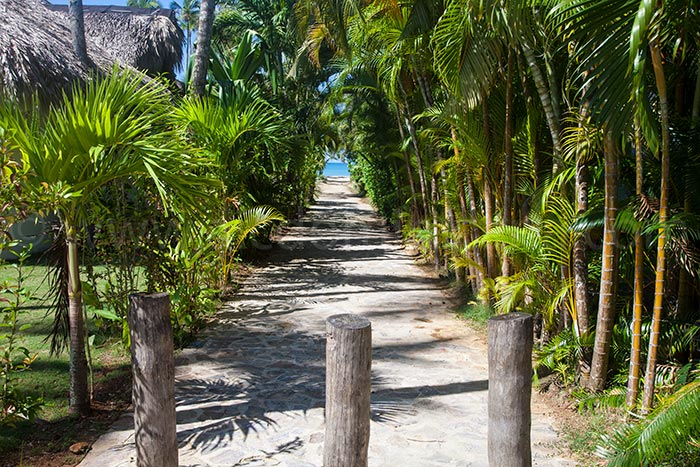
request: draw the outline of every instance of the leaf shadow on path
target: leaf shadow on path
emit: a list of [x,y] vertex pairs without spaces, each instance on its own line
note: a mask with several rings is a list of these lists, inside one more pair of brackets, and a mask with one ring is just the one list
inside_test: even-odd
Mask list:
[[[334,200],[319,200],[304,219],[297,221],[286,237],[266,254],[265,268],[247,279],[244,289],[216,315],[217,325],[207,330],[198,347],[187,349],[178,358],[178,373],[176,385],[180,447],[188,445],[199,450],[211,450],[231,443],[244,444],[249,436],[280,428],[278,421],[283,417],[300,418],[311,410],[325,406],[325,318],[330,314],[346,311],[342,305],[354,295],[411,291],[434,291],[444,289],[445,285],[436,279],[399,269],[391,275],[376,273],[366,266],[358,272],[348,270],[353,264],[374,261],[394,261],[410,264],[412,260],[402,249],[400,239],[354,200],[343,201],[353,195],[346,195]],[[486,380],[439,384],[427,384],[408,387],[393,387],[393,382],[372,370],[371,420],[380,423],[397,423],[416,414],[416,405],[427,398],[437,405],[434,396],[486,391],[488,384]],[[425,341],[404,340],[373,346],[373,359],[406,364],[420,358],[425,350],[450,341],[444,338]],[[301,448],[305,440],[296,440],[278,445],[278,452],[290,452]],[[406,312],[402,307],[386,306],[385,314]],[[306,321],[298,321],[303,311]]]

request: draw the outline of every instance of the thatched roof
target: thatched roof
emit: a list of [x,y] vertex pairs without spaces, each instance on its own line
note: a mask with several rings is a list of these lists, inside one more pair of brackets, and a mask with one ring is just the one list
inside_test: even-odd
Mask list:
[[[178,24],[173,10],[165,9],[149,9],[113,6],[84,6],[86,36],[92,39],[94,43],[117,59],[121,65],[127,65],[143,71],[152,76],[164,73],[172,75],[180,66],[183,54],[182,49],[184,34]],[[49,8],[62,13],[68,22],[68,5],[50,5]]]
[[85,8],[86,38],[88,53],[92,63],[83,65],[72,50],[67,7],[54,6],[43,0],[0,0],[0,87],[0,93],[10,97],[25,97],[37,92],[44,98],[52,99],[61,95],[61,90],[67,90],[77,80],[83,80],[93,69],[108,70],[116,63],[141,69],[151,74],[172,73],[180,61],[183,36],[181,29],[171,19],[171,12],[167,10],[149,10],[125,8]]

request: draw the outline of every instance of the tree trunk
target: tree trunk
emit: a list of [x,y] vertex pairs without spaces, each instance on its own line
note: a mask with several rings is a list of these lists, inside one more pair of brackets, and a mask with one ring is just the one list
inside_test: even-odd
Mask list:
[[[513,128],[514,124],[513,107],[513,87],[512,83],[514,71],[514,55],[511,48],[508,53],[508,60],[506,82],[505,125],[505,151],[503,190],[503,212],[502,221],[503,225],[513,225],[512,219],[514,188],[513,159],[514,155],[513,146]],[[510,262],[505,252],[502,259],[501,276],[510,276],[512,272]]]
[[[575,306],[577,335],[581,336],[588,332],[590,325],[590,317],[587,280],[588,274],[586,239],[583,234],[576,238],[573,247],[574,300]],[[577,213],[580,215],[586,211],[588,207],[587,199],[588,193],[588,167],[586,162],[579,156],[576,163],[576,183]],[[587,387],[590,375],[591,351],[586,347],[578,363],[579,381],[582,386]]]
[[619,142],[610,133],[606,131],[604,144],[605,180],[604,238],[602,258],[602,268],[595,340],[590,374],[589,389],[596,391],[600,391],[605,387],[607,376],[612,333],[615,321],[616,301],[616,289],[618,269],[618,233],[615,226],[615,221],[617,213],[617,197],[619,173]]
[[[574,289],[574,300],[576,316],[576,330],[579,337],[589,332],[590,322],[590,317],[587,279],[588,275],[587,252],[586,240],[584,235],[579,235],[574,242],[572,253],[573,261]],[[588,207],[588,165],[581,151],[577,149],[576,160],[575,191],[577,206],[577,214],[581,215],[587,211]],[[587,387],[590,376],[591,350],[586,348],[578,362],[579,382],[583,387]],[[581,126],[588,112],[588,106],[585,102],[582,107]]]
[[[573,247],[574,292],[577,320],[578,334],[581,335],[589,330],[590,322],[587,286],[587,279],[588,273],[586,243],[585,238],[582,234],[576,240]],[[576,165],[576,181],[577,213],[580,215],[586,212],[588,208],[588,167],[586,162],[579,156]]]
[[[471,174],[468,167],[465,174],[467,193],[469,197],[469,208],[471,216],[475,222],[478,217],[478,213],[476,201],[476,192]],[[484,260],[481,248],[479,247],[474,247],[473,252],[474,258],[476,262],[480,267],[477,271],[477,279],[479,286],[479,290],[483,287],[484,281],[484,274],[487,270],[487,266]],[[476,239],[480,235],[476,228],[471,228],[472,240]]]
[[668,208],[670,169],[670,133],[669,114],[666,82],[658,39],[654,39],[650,45],[652,62],[659,99],[659,106],[661,117],[662,142],[661,147],[661,185],[659,207],[659,222],[660,226],[657,244],[657,255],[654,300],[652,322],[642,401],[642,413],[648,413],[653,406],[655,387],[657,352],[663,308],[665,280],[666,260],[665,250],[666,236],[665,224],[668,218]]
[[433,258],[434,258],[435,271],[439,274],[441,267],[441,257],[439,236],[440,232],[439,227],[439,215],[438,211],[439,195],[438,178],[436,174],[432,174],[431,179],[431,205],[432,227],[433,234],[432,239]]
[[428,194],[427,181],[422,159],[420,147],[415,128],[409,113],[405,120],[414,149],[416,157],[419,176],[423,208],[426,218],[430,211],[428,207]]
[[538,64],[533,49],[525,43],[522,47],[523,53],[531,71],[542,106],[544,110],[553,145],[553,163],[552,174],[558,173],[562,166],[563,162],[562,155],[563,153],[560,138],[560,124],[559,117],[560,111],[555,107],[548,89],[548,84]]
[[82,307],[82,290],[79,271],[77,239],[77,230],[73,225],[65,223],[68,263],[69,318],[70,354],[70,412],[81,416],[86,415],[90,412],[90,404],[88,388],[88,369],[85,351],[84,325]]
[[[440,272],[440,249],[439,228],[437,206],[439,202],[439,181],[445,188],[445,176],[444,169],[440,169],[440,180],[434,173],[432,177],[432,185],[431,189],[432,201],[433,233],[433,246],[436,272]],[[416,71],[416,76],[424,101],[426,108],[433,107],[434,103],[432,92],[429,80],[424,74]],[[454,218],[454,214],[451,210],[447,196],[444,193],[443,198],[446,221]],[[438,161],[443,162],[443,158],[442,149],[438,147],[436,151]]]
[[176,418],[173,334],[170,318],[171,305],[168,293],[138,293],[129,295],[130,306],[128,312],[128,321],[130,329],[132,364],[133,375],[134,435],[137,457],[137,466],[142,467],[178,467],[178,451]]
[[[486,164],[482,169],[482,173],[484,192],[484,205],[486,232],[490,231],[492,227],[494,218],[494,200],[492,188],[490,181],[488,166]],[[488,105],[486,92],[482,90],[481,99],[482,97],[482,107],[483,127],[484,137],[488,143],[489,153],[493,146],[491,142],[490,131],[490,126],[488,110]],[[494,242],[489,242],[486,247],[487,253],[487,275],[490,279],[496,277],[497,272],[497,256]]]
[[[641,357],[641,332],[643,308],[643,289],[644,247],[640,225],[635,232],[634,280],[633,305],[632,336],[629,373],[626,399],[626,403],[629,409],[634,407],[638,397]],[[638,120],[635,118],[635,131],[636,175],[635,179],[636,193],[639,198],[643,193],[643,172],[642,149],[642,135]]]
[[[678,300],[677,307],[678,313],[682,313],[687,310],[690,304],[692,290],[693,288],[692,284],[693,278],[685,268],[681,268],[679,280],[678,293]],[[695,84],[693,102],[691,113],[691,128],[696,129],[700,118],[700,64],[697,71],[697,76]],[[684,213],[693,213],[693,207],[690,198],[686,197],[684,204]]]
[[[420,223],[420,210],[417,198],[417,191],[415,185],[409,152],[405,148],[403,152],[405,161],[407,174],[411,195],[411,224],[412,228],[416,228]],[[399,131],[402,141],[405,140],[405,133],[401,119],[400,113],[397,109],[397,122]]]
[[69,10],[72,44],[73,49],[76,55],[83,65],[87,66],[89,62],[86,45],[84,21],[83,3],[82,0],[69,0]]
[[201,96],[205,95],[205,90],[209,65],[209,60],[214,17],[215,15],[215,0],[201,0],[197,39],[197,44],[191,85],[193,94]]
[[[460,154],[458,145],[457,134],[454,125],[450,125],[451,135],[453,146],[454,157],[456,161],[455,178],[456,176],[459,203],[461,219],[463,219],[464,225],[457,227],[461,236],[463,247],[466,254],[467,247],[471,241],[471,225],[466,225],[466,221],[469,217],[465,189],[463,170],[461,166]],[[469,266],[469,281],[473,294],[477,293],[480,287],[477,281],[477,275],[475,266]],[[460,267],[455,275],[459,276],[459,269],[465,269]],[[464,279],[465,274],[461,275]]]

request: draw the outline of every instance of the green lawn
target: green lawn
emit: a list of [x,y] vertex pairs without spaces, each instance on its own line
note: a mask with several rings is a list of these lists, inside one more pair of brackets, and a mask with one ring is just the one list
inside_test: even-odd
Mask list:
[[[24,285],[31,294],[31,298],[21,306],[18,318],[18,326],[29,325],[29,327],[19,332],[18,344],[27,347],[32,354],[37,354],[37,358],[32,364],[30,370],[22,373],[19,380],[19,388],[27,394],[43,398],[45,404],[38,414],[39,418],[53,425],[63,424],[70,419],[68,409],[69,381],[69,363],[67,350],[56,356],[50,356],[50,343],[47,339],[53,324],[53,315],[48,308],[49,301],[46,300],[48,287],[44,279],[48,267],[41,264],[28,264],[23,267],[26,280]],[[91,336],[95,336],[90,349],[93,363],[94,385],[103,385],[111,378],[123,377],[128,372],[129,358],[120,338],[118,330],[97,330],[94,319],[90,319],[88,328]],[[17,449],[26,442],[28,433],[35,428],[32,424],[26,426],[8,427],[0,427],[0,454]],[[12,264],[0,265],[0,283],[16,284],[16,270]],[[69,435],[72,422],[65,425]],[[63,442],[70,443],[70,436]],[[0,347],[6,344],[0,340]],[[63,446],[56,446],[57,450]]]

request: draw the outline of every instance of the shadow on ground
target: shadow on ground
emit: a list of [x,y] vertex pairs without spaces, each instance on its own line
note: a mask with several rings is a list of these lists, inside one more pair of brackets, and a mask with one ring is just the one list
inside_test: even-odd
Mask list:
[[[217,314],[217,326],[210,329],[198,347],[184,351],[178,362],[178,368],[205,368],[207,373],[179,374],[177,384],[179,443],[203,450],[212,450],[239,437],[245,438],[256,432],[275,427],[280,415],[294,417],[325,406],[325,337],[320,329],[307,329],[293,314],[321,304],[331,309],[354,295],[406,291],[433,291],[443,289],[446,285],[437,280],[409,273],[406,265],[412,261],[405,253],[397,236],[386,229],[380,220],[369,215],[368,209],[361,209],[355,200],[343,201],[353,195],[339,195],[334,201],[319,200],[304,219],[295,223],[292,233],[268,252],[263,271],[248,278],[243,291]],[[397,388],[373,370],[371,405],[371,419],[379,423],[398,423],[415,413],[417,405],[432,397],[430,404],[439,404],[435,396],[487,390],[487,381],[470,381]],[[449,339],[434,340],[380,345],[373,347],[373,359],[406,363],[421,358],[421,353],[432,347],[445,344]],[[404,267],[389,275],[351,271],[355,262],[401,260]],[[303,444],[302,439],[278,446],[279,452],[292,452]],[[384,314],[405,312],[407,307],[398,308],[388,305],[380,311]]]

